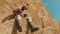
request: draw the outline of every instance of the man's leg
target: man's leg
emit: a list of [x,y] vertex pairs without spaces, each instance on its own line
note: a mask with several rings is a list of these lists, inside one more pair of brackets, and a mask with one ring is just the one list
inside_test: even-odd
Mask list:
[[29,25],[31,29],[31,32],[37,31],[39,28],[34,26],[31,21],[30,23],[29,21]]
[[18,15],[16,17],[16,24],[19,31],[22,32],[21,21],[21,17],[22,16]]
[[31,17],[27,17],[27,21],[30,28],[31,28],[31,32],[37,31],[39,28],[34,26],[32,23],[32,18]]

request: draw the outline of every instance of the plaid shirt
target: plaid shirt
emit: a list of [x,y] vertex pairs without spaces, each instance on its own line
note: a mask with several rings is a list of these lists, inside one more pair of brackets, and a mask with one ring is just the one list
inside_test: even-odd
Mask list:
[[23,16],[21,14],[23,11],[19,8],[13,11],[13,12],[18,15]]

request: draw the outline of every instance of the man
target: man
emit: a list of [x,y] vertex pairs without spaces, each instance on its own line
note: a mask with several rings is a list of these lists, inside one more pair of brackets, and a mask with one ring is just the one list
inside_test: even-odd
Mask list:
[[18,8],[12,12],[16,15],[16,17],[15,22],[16,20],[16,25],[17,25],[20,32],[22,32],[21,23],[21,21],[22,17],[26,18],[29,26],[30,26],[31,30],[31,32],[33,32],[39,29],[37,28],[39,27],[33,27],[32,23],[32,19],[31,18],[26,15],[28,14],[24,14],[24,16],[21,14],[25,11],[23,10],[27,10],[27,7],[26,6],[22,6],[21,10],[20,8]]
[[27,14],[24,14],[24,16],[27,20],[29,28],[30,26],[31,32],[32,32],[36,31],[40,28],[33,26],[32,22],[32,18],[27,16]]
[[22,32],[21,24],[21,20],[23,16],[22,13],[25,11],[23,10],[27,10],[27,7],[26,6],[22,6],[21,10],[20,8],[18,8],[12,12],[14,13],[16,17],[15,22],[16,20],[16,25],[17,25],[20,32]]

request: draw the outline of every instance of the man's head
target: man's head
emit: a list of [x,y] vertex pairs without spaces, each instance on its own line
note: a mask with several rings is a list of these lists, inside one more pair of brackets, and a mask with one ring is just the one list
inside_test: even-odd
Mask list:
[[21,10],[24,10],[22,11],[27,10],[27,7],[26,6],[22,6]]

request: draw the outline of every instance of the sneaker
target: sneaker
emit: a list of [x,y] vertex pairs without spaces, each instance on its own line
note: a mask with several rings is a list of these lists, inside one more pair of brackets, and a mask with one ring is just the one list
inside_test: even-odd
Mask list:
[[31,31],[32,32],[36,31],[40,28],[36,27],[34,28],[32,28]]
[[18,31],[21,32],[22,32],[22,27],[18,27]]

